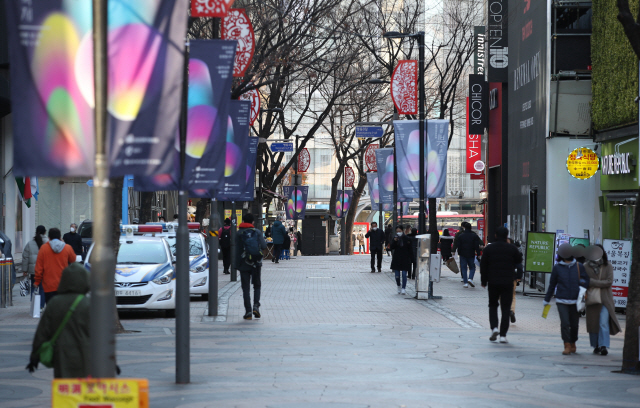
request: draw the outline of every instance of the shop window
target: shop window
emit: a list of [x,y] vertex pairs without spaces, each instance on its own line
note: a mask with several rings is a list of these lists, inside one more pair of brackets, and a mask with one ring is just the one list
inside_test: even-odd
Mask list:
[[625,205],[620,207],[620,238],[626,240],[632,240],[633,234],[634,206]]

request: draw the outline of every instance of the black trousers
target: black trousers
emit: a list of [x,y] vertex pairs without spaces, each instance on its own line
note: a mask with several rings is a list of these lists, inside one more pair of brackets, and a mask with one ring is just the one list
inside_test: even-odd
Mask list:
[[499,305],[502,313],[500,324],[500,336],[506,336],[509,328],[510,310],[513,298],[513,283],[507,284],[498,284],[494,285],[490,284],[488,285],[489,305],[489,314],[490,326],[492,329],[498,327],[498,307]]
[[229,247],[227,248],[220,248],[222,255],[224,270],[224,272],[228,272],[230,271],[231,259],[231,248]]
[[250,287],[251,283],[253,283],[254,291],[254,298],[253,305],[260,306],[261,273],[261,265],[248,271],[240,271],[241,279],[241,285],[243,293],[244,304],[246,313],[250,313],[252,310],[252,304],[251,300]]
[[[49,302],[53,297],[57,295],[57,291],[54,291],[50,292],[45,292],[44,294],[45,304]],[[574,307],[575,309],[575,306]]]
[[273,255],[272,262],[278,262],[283,248],[283,244],[274,244],[273,247]]
[[578,340],[579,322],[579,314],[575,304],[565,304],[557,303],[557,307],[561,323],[561,334],[563,342],[570,343],[574,343]]
[[378,271],[381,271],[382,259],[382,248],[370,248],[371,262],[371,270],[374,271],[375,269],[375,259],[377,255],[377,267]]

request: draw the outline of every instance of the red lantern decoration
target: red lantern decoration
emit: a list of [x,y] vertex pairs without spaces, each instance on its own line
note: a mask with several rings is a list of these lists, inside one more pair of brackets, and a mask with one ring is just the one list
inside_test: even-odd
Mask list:
[[254,123],[258,116],[260,111],[260,95],[256,88],[252,90],[247,92],[246,92],[241,95],[239,99],[244,100],[251,100],[251,107],[250,126],[254,126]]
[[367,167],[367,171],[377,171],[377,165],[376,161],[375,150],[379,148],[379,144],[370,144],[367,148],[365,152],[365,158],[364,156],[366,167]]
[[191,17],[223,17],[227,16],[228,12],[234,1],[235,0],[191,0]]
[[391,80],[391,95],[395,106],[399,114],[418,114],[418,92],[417,88],[418,72],[418,62],[414,60],[400,60],[394,71]]
[[251,62],[255,48],[255,37],[252,25],[244,9],[230,9],[227,16],[222,20],[221,35],[222,39],[234,40],[238,41],[234,66],[233,77],[243,77]]
[[348,167],[345,167],[344,175],[345,179],[345,187],[348,187],[353,188],[355,178],[355,174],[353,169],[351,167],[347,166]]
[[310,163],[310,154],[307,148],[303,148],[300,152],[298,156],[298,173],[302,173],[307,171],[309,169]]

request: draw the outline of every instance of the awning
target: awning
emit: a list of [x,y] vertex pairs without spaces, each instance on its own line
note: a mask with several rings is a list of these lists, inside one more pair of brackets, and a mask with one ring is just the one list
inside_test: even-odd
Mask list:
[[623,204],[635,205],[638,197],[638,192],[614,192],[612,193],[606,193],[606,197],[608,201],[617,202]]

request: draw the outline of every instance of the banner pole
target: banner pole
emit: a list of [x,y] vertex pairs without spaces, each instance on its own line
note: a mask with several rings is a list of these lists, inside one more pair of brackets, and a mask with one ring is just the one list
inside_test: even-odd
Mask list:
[[114,285],[115,255],[111,244],[113,219],[111,190],[109,186],[109,170],[106,152],[107,126],[107,81],[108,77],[107,38],[107,0],[94,0],[93,5],[94,88],[95,94],[95,109],[94,113],[95,127],[95,173],[93,193],[93,213],[99,215],[93,220],[94,248],[92,252],[90,282],[91,280],[91,301],[90,310],[92,318],[90,322],[90,375],[95,378],[108,378],[115,377],[115,315],[116,311]]
[[218,201],[214,198],[211,203],[208,240],[209,242],[209,279],[208,286],[209,290],[208,301],[208,316],[218,316],[218,246],[219,240],[216,234],[220,226],[220,219],[218,209]]

